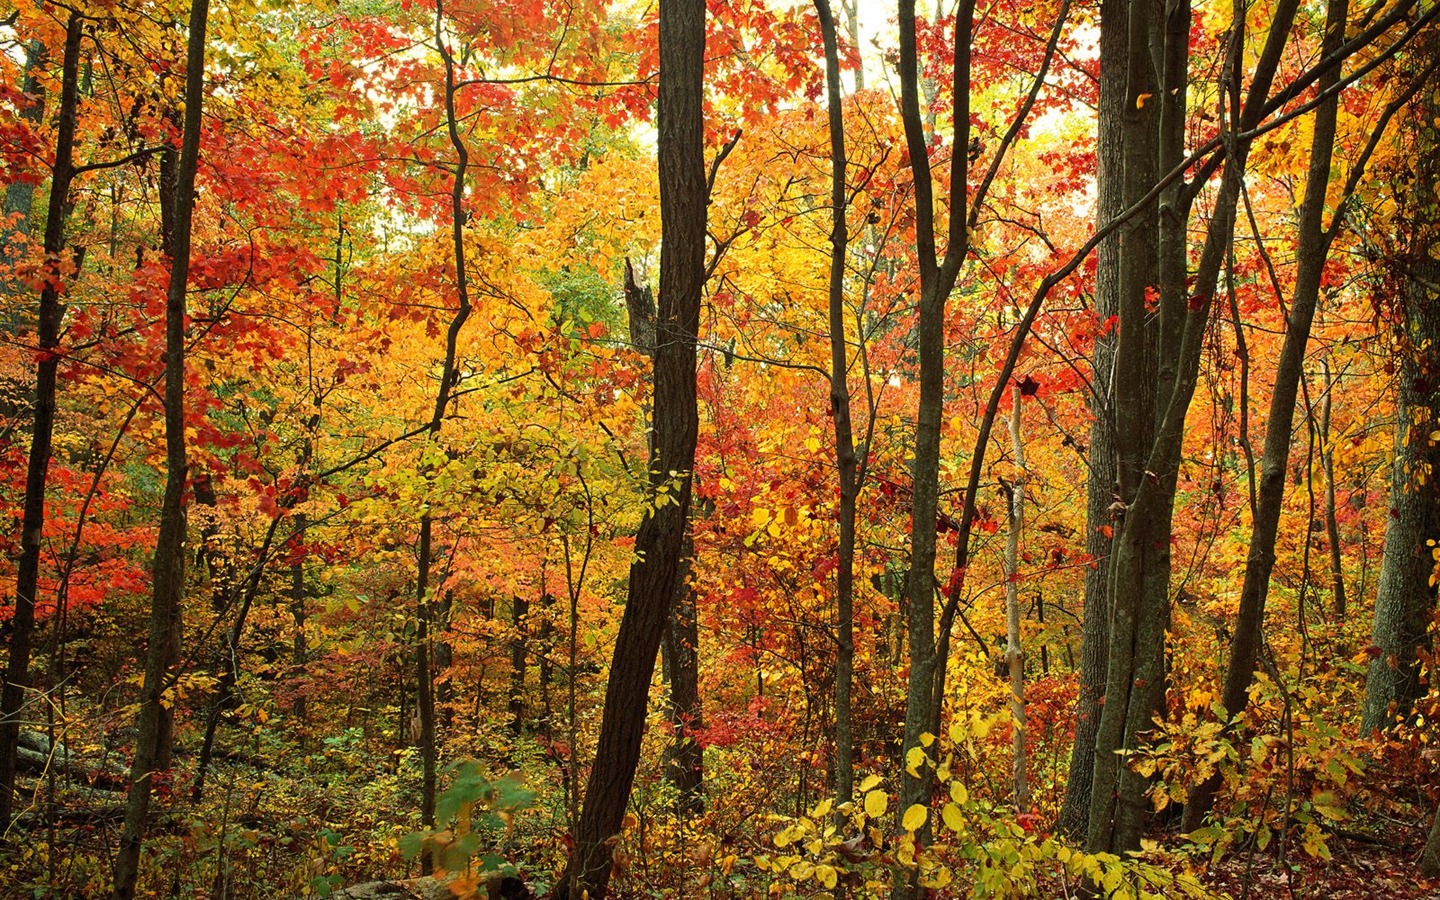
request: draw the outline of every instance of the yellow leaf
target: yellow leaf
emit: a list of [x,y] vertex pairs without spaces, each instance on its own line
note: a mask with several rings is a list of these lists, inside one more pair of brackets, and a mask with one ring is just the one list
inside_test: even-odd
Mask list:
[[964,827],[964,819],[958,807],[953,803],[947,803],[942,810],[942,820],[945,826],[951,830],[958,833],[962,831]]
[[770,511],[762,507],[758,507],[752,510],[752,524],[757,528],[765,526],[770,520]]
[[864,808],[867,815],[871,818],[877,818],[885,813],[888,806],[888,796],[884,791],[872,790],[865,794],[864,803]]
[[804,445],[809,452],[814,453],[819,451],[821,447],[821,442],[816,438],[812,436],[805,440]]
[[837,886],[838,880],[838,875],[837,871],[834,867],[827,865],[821,865],[816,867],[815,872],[815,876],[826,889],[833,889]]
[[905,830],[910,831],[917,831],[923,826],[927,818],[927,810],[925,806],[921,804],[915,804],[905,811],[902,821],[902,825]]
[[926,756],[923,749],[919,747],[913,747],[907,752],[906,759],[906,770],[913,777],[919,777],[919,768],[926,760]]
[[1136,101],[1136,108],[1139,109],[1144,107],[1145,103],[1154,95],[1150,93],[1142,93],[1137,96]]
[[858,789],[862,793],[868,792],[872,790],[882,782],[882,777],[876,774],[871,774],[863,780]]
[[951,796],[955,803],[962,805],[968,803],[968,791],[963,783],[957,781],[951,782],[950,790]]

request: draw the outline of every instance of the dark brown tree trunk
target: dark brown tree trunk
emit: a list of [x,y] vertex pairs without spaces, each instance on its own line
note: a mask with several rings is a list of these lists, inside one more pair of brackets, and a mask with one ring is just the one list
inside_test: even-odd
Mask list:
[[[1092,358],[1089,404],[1092,416],[1088,452],[1086,551],[1093,561],[1086,572],[1079,688],[1075,711],[1075,732],[1064,799],[1058,822],[1059,831],[1073,838],[1083,838],[1088,824],[1094,763],[1095,742],[1106,675],[1109,619],[1108,578],[1111,539],[1104,531],[1112,526],[1110,510],[1118,490],[1115,452],[1116,412],[1112,369],[1115,357],[1115,335],[1110,329],[1097,337]],[[1125,95],[1128,0],[1101,0],[1099,104],[1097,126],[1097,227],[1104,227],[1126,207],[1123,185],[1123,120]],[[1095,315],[1102,324],[1118,313],[1121,273],[1120,239],[1118,232],[1103,240],[1097,248]]]
[[[1409,714],[1425,690],[1418,650],[1431,648],[1430,622],[1436,601],[1435,562],[1426,543],[1440,534],[1440,444],[1431,435],[1440,430],[1440,206],[1433,191],[1440,176],[1440,142],[1433,125],[1440,112],[1433,82],[1422,88],[1413,103],[1407,129],[1412,143],[1409,178],[1397,178],[1395,204],[1400,211],[1392,222],[1396,234],[1389,264],[1395,285],[1393,318],[1399,364],[1396,445],[1389,510],[1372,633],[1373,657],[1368,671],[1362,721],[1363,733],[1386,729]],[[1440,34],[1433,26],[1415,47],[1413,63],[1419,70],[1433,64],[1440,55]]]
[[[457,366],[458,338],[472,310],[469,292],[467,260],[464,239],[466,221],[465,194],[469,158],[468,149],[460,132],[460,121],[456,109],[457,83],[455,65],[444,29],[445,15],[444,2],[436,2],[434,37],[444,68],[444,95],[446,132],[455,155],[451,196],[451,238],[457,306],[446,331],[444,352],[435,402],[428,428],[428,440],[432,443],[439,441],[445,414],[461,376]],[[430,629],[434,603],[431,597],[431,571],[433,560],[433,520],[427,510],[421,516],[417,548],[416,609],[417,622],[414,666],[419,727],[418,742],[422,760],[421,825],[432,828],[435,823],[437,749],[435,727],[434,672],[431,664]],[[422,868],[428,875],[433,861],[427,856],[422,859]]]
[[141,849],[149,811],[153,775],[168,762],[171,746],[170,719],[162,702],[165,691],[173,682],[171,669],[177,659],[184,577],[186,445],[185,440],[185,320],[193,215],[202,119],[208,0],[191,0],[186,61],[185,109],[174,196],[161,200],[170,203],[173,226],[170,278],[166,306],[165,428],[167,473],[158,539],[153,562],[153,589],[146,668],[125,819],[115,864],[113,895],[116,900],[130,900],[135,895]]
[[[935,731],[938,696],[944,679],[935,676],[943,668],[945,654],[936,651],[935,569],[939,478],[940,430],[944,397],[944,309],[967,254],[968,168],[970,47],[974,13],[974,0],[961,0],[955,23],[952,68],[954,88],[954,130],[952,136],[948,232],[950,240],[942,260],[937,253],[932,176],[925,115],[921,108],[915,0],[901,0],[899,7],[901,111],[914,185],[917,257],[920,285],[916,334],[919,368],[919,390],[912,469],[911,539],[907,607],[908,641],[910,662],[902,755],[921,745],[921,734]],[[934,773],[921,768],[919,777],[906,774],[901,782],[900,809],[929,802]],[[898,899],[918,896],[920,889],[913,879],[897,878],[894,896]]]
[[[1111,574],[1112,612],[1107,688],[1096,742],[1095,771],[1087,845],[1092,852],[1123,852],[1139,847],[1149,780],[1122,765],[1118,751],[1136,748],[1139,734],[1150,728],[1153,714],[1162,707],[1165,675],[1165,631],[1169,620],[1168,599],[1169,552],[1176,478],[1181,458],[1187,413],[1195,390],[1209,316],[1223,261],[1230,245],[1250,140],[1235,134],[1252,130],[1264,116],[1268,94],[1298,5],[1297,0],[1282,0],[1277,9],[1242,105],[1241,72],[1244,21],[1236,20],[1227,65],[1225,163],[1194,284],[1173,351],[1174,365],[1166,360],[1168,395],[1158,398],[1159,425],[1137,471],[1134,458],[1121,451],[1123,522],[1118,527]],[[1117,381],[1127,369],[1123,305],[1120,360],[1117,364]],[[1130,35],[1145,33],[1133,22],[1138,6],[1132,6]],[[1145,106],[1150,99],[1137,96],[1126,105]],[[1121,303],[1134,303],[1134,296],[1126,296]]]
[[[1264,640],[1264,613],[1284,499],[1293,421],[1314,312],[1319,302],[1321,277],[1329,245],[1323,225],[1338,111],[1338,96],[1322,102],[1316,113],[1305,195],[1299,213],[1296,281],[1270,402],[1258,490],[1238,613],[1232,638],[1222,697],[1227,714],[1232,720],[1246,708],[1249,688]],[[1189,793],[1182,828],[1186,832],[1199,828],[1211,808],[1221,780],[1217,774]],[[1329,0],[1321,54],[1332,54],[1343,41],[1349,0]],[[1321,77],[1318,88],[1324,90],[1339,83],[1339,67]]]
[[653,394],[656,456],[649,478],[654,501],[637,533],[625,608],[616,638],[598,741],[571,857],[557,887],[557,896],[578,900],[587,891],[592,900],[604,897],[611,871],[613,839],[619,834],[640,754],[649,690],[657,653],[676,590],[691,499],[691,485],[698,424],[695,357],[701,299],[705,277],[707,184],[703,154],[703,80],[705,36],[705,0],[661,0],[659,14],[658,148],[662,235]]
[[674,735],[666,754],[666,778],[678,790],[677,813],[699,816],[704,810],[703,784],[704,780],[703,748],[693,736],[704,727],[698,679],[698,649],[699,637],[695,591],[690,581],[694,550],[692,536],[687,532],[684,541],[672,613],[661,647],[669,689],[668,714]]
[[528,653],[528,642],[527,638],[529,601],[518,594],[512,598],[511,620],[512,632],[510,645],[509,702],[508,706],[509,718],[508,727],[512,736],[518,736],[523,732],[526,712],[525,693]]
[[1322,359],[1321,364],[1324,377],[1324,391],[1320,423],[1322,468],[1325,480],[1325,508],[1324,512],[1332,586],[1332,609],[1335,620],[1340,621],[1346,616],[1347,600],[1338,517],[1334,454],[1331,438],[1332,399],[1336,384],[1329,367],[1328,360]]
[[73,154],[78,102],[78,76],[82,18],[73,11],[68,20],[62,68],[62,85],[55,158],[44,240],[47,271],[38,306],[36,379],[31,434],[21,518],[20,548],[13,615],[10,624],[9,656],[4,685],[0,693],[0,829],[8,828],[12,812],[20,723],[30,676],[30,662],[34,640],[35,612],[45,514],[45,498],[56,410],[60,330],[64,312],[62,300],[62,257],[65,247],[64,230],[74,169]]
[[[849,356],[846,338],[845,267],[848,244],[846,172],[847,165],[836,24],[828,0],[815,0],[825,50],[828,118],[831,151],[831,195],[832,213],[828,311],[831,349],[830,402],[834,431],[839,494],[836,591],[837,631],[834,776],[837,799],[842,804],[853,799],[854,763],[852,699],[854,664],[854,575],[859,467],[854,440],[848,376]],[[864,81],[857,71],[857,88]]]

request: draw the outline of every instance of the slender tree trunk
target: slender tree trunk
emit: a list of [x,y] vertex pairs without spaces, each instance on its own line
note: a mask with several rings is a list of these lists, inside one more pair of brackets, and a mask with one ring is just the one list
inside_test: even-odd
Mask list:
[[705,36],[705,0],[661,0],[659,14],[658,156],[662,233],[654,377],[655,462],[650,471],[651,496],[664,499],[649,508],[637,533],[625,608],[616,638],[599,735],[573,851],[556,890],[557,897],[577,900],[587,891],[591,900],[600,900],[606,892],[612,865],[611,851],[622,824],[641,749],[649,691],[657,653],[675,594],[691,500],[691,483],[698,425],[695,354],[705,273],[707,185],[703,152],[703,80]]
[[[307,607],[307,592],[305,578],[305,565],[308,552],[306,545],[308,521],[304,513],[295,515],[295,544],[290,569],[290,600],[293,623],[292,656],[293,677],[304,677],[308,654],[306,631]],[[292,714],[296,721],[303,726],[307,720],[308,708],[304,685],[292,702]]]
[[511,625],[513,630],[510,645],[509,720],[509,730],[513,736],[518,736],[523,732],[525,717],[525,687],[528,653],[527,638],[529,603],[527,599],[517,593],[512,599],[512,616]]
[[1321,459],[1325,482],[1325,520],[1332,587],[1332,610],[1336,621],[1342,621],[1346,614],[1347,601],[1338,518],[1337,497],[1331,423],[1332,399],[1336,384],[1329,367],[1328,360],[1322,359],[1321,364],[1324,377],[1324,395],[1322,406],[1320,427],[1322,444]]
[[165,425],[167,474],[153,570],[153,589],[146,668],[124,825],[114,866],[114,900],[131,900],[135,894],[141,850],[150,805],[153,776],[162,763],[168,763],[171,743],[170,722],[162,699],[172,680],[171,668],[177,656],[184,582],[186,444],[185,439],[185,313],[191,250],[191,237],[202,120],[208,0],[191,0],[186,65],[185,107],[181,146],[176,171],[176,191],[169,199],[173,225],[171,268],[166,307]]
[[[1107,326],[1096,339],[1092,357],[1090,407],[1092,417],[1087,458],[1086,552],[1093,560],[1086,571],[1079,687],[1075,711],[1075,731],[1064,798],[1058,822],[1059,831],[1073,838],[1083,838],[1087,829],[1094,770],[1095,738],[1107,671],[1109,610],[1108,577],[1111,540],[1105,532],[1113,528],[1110,509],[1118,494],[1115,448],[1116,410],[1112,379],[1116,345],[1114,331]],[[1123,186],[1123,119],[1125,94],[1128,0],[1101,0],[1100,73],[1097,131],[1097,227],[1104,227],[1126,207]],[[1104,239],[1097,248],[1095,315],[1103,327],[1118,312],[1122,266],[1118,233]]]
[[1019,546],[1024,526],[1025,476],[1026,465],[1021,431],[1022,391],[1018,384],[1012,388],[1012,408],[1009,428],[1017,474],[1016,481],[1010,487],[1008,526],[1005,551],[1007,647],[1006,652],[1011,690],[1011,707],[1013,723],[1012,742],[1012,776],[1015,808],[1020,812],[1029,811],[1030,793],[1027,772],[1026,738],[1028,730],[1024,691],[1024,657],[1020,633],[1021,619],[1018,591],[1019,569]]
[[[430,443],[439,441],[445,414],[460,376],[456,361],[459,335],[471,312],[464,233],[468,216],[465,207],[465,193],[469,156],[460,128],[455,99],[458,90],[454,60],[450,53],[444,28],[445,15],[444,2],[436,2],[434,38],[444,67],[444,95],[446,131],[455,155],[451,196],[451,237],[457,307],[447,328],[438,389],[428,431]],[[435,729],[434,676],[430,651],[430,625],[434,606],[431,596],[431,569],[433,561],[433,519],[427,510],[421,515],[417,551],[416,608],[417,621],[415,661],[416,695],[422,768],[421,825],[433,828],[435,819],[437,747]],[[433,861],[426,856],[421,867],[429,873]]]
[[[1248,691],[1264,640],[1264,613],[1270,577],[1275,561],[1275,547],[1285,496],[1285,475],[1288,468],[1293,420],[1314,313],[1319,301],[1321,277],[1329,247],[1323,224],[1338,110],[1338,96],[1321,103],[1316,114],[1306,190],[1299,214],[1296,282],[1269,407],[1261,472],[1237,619],[1233,632],[1222,697],[1228,717],[1235,718],[1248,705]],[[1198,828],[1211,808],[1221,781],[1217,773],[1189,794],[1182,827],[1185,832]],[[1322,54],[1331,54],[1342,44],[1349,0],[1329,0]],[[1339,83],[1338,67],[1322,77],[1319,88],[1323,90]]]
[[36,380],[31,434],[21,515],[20,556],[17,569],[14,611],[10,624],[9,658],[3,688],[0,692],[0,830],[8,827],[12,815],[20,723],[30,676],[30,658],[33,651],[36,601],[45,515],[45,499],[58,391],[59,339],[64,310],[62,302],[64,231],[74,170],[73,154],[78,102],[78,74],[82,18],[73,11],[68,20],[62,70],[61,101],[44,245],[48,270],[38,305]]
[[[846,313],[844,299],[845,264],[848,245],[846,173],[847,166],[836,23],[828,0],[815,0],[825,50],[826,66],[828,121],[831,147],[831,193],[832,215],[829,283],[829,317],[831,356],[830,385],[830,411],[834,426],[839,495],[836,599],[837,609],[837,639],[835,717],[835,788],[838,801],[843,804],[853,799],[853,741],[852,696],[854,665],[854,572],[859,468],[854,439],[848,377],[849,356],[845,330]],[[852,29],[856,27],[853,9],[847,8]],[[857,72],[857,85],[864,81]]]

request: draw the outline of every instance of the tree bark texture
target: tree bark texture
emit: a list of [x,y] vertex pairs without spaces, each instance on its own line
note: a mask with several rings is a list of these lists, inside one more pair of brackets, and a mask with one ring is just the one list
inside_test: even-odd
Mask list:
[[[1391,279],[1396,283],[1393,318],[1399,362],[1395,461],[1391,475],[1391,493],[1372,635],[1372,657],[1367,678],[1361,730],[1386,729],[1409,712],[1425,690],[1417,651],[1432,646],[1430,623],[1436,600],[1437,561],[1425,541],[1440,539],[1440,441],[1432,437],[1440,428],[1440,203],[1433,188],[1440,177],[1440,139],[1434,123],[1440,112],[1440,101],[1433,84],[1422,88],[1413,104],[1407,129],[1412,142],[1410,173],[1396,185],[1395,247],[1391,255]],[[1440,55],[1440,36],[1433,27],[1415,46],[1413,64],[1422,69]]]
[[616,638],[595,757],[588,777],[583,810],[576,828],[575,845],[556,895],[578,900],[586,891],[592,900],[605,896],[612,865],[611,851],[621,827],[639,758],[656,656],[675,595],[689,510],[698,422],[696,399],[696,345],[705,273],[707,184],[703,153],[703,80],[705,37],[705,0],[661,0],[659,15],[658,156],[662,234],[653,391],[656,454],[650,471],[651,503],[637,533],[625,608]]
[[[1170,389],[1157,399],[1154,439],[1138,458],[1120,449],[1123,522],[1118,527],[1111,574],[1112,611],[1107,686],[1095,752],[1095,772],[1087,845],[1092,852],[1121,852],[1138,848],[1146,809],[1147,780],[1122,764],[1120,752],[1136,748],[1141,733],[1150,728],[1153,715],[1164,707],[1165,633],[1169,618],[1168,583],[1175,489],[1189,407],[1196,388],[1210,311],[1232,235],[1250,141],[1236,134],[1249,132],[1263,119],[1269,94],[1298,5],[1297,0],[1283,0],[1277,6],[1262,50],[1252,72],[1248,92],[1242,92],[1243,21],[1237,20],[1232,33],[1225,89],[1228,98],[1224,165],[1194,282],[1174,349],[1173,375],[1156,373]],[[1134,41],[1151,32],[1134,21],[1145,0],[1131,6],[1131,72],[1142,72],[1130,81],[1130,92],[1147,81],[1144,70],[1154,63],[1136,59]],[[1122,304],[1117,386],[1128,370],[1125,317],[1127,307]],[[1143,108],[1151,99],[1135,94],[1126,107]],[[1137,297],[1129,291],[1121,300],[1135,314]],[[1167,25],[1166,34],[1180,32]],[[1130,177],[1127,143],[1127,183]]]
[[[1096,735],[1100,714],[1099,698],[1104,694],[1109,625],[1108,576],[1111,541],[1104,529],[1111,527],[1110,510],[1118,489],[1115,452],[1116,412],[1113,383],[1116,342],[1113,331],[1107,329],[1097,337],[1092,357],[1090,407],[1092,418],[1087,456],[1086,554],[1093,560],[1085,575],[1079,690],[1075,710],[1075,731],[1064,798],[1058,821],[1059,831],[1073,838],[1083,838],[1088,824]],[[1123,116],[1125,95],[1128,0],[1101,0],[1100,77],[1097,128],[1097,227],[1104,227],[1125,208],[1123,185]],[[1111,234],[1097,248],[1095,315],[1102,324],[1118,313],[1121,269],[1119,234]]]

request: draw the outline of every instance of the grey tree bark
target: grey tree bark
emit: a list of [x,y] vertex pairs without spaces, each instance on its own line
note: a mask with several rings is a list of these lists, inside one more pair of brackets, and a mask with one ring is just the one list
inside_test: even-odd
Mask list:
[[[1095,746],[1107,668],[1109,611],[1108,576],[1111,540],[1103,530],[1111,526],[1110,510],[1118,489],[1115,449],[1116,416],[1113,376],[1116,342],[1113,330],[1096,337],[1091,366],[1089,404],[1092,417],[1087,458],[1086,552],[1093,561],[1085,576],[1079,692],[1075,710],[1075,731],[1064,798],[1058,821],[1059,831],[1073,838],[1084,838],[1088,824]],[[1125,97],[1128,0],[1102,0],[1099,46],[1100,76],[1097,128],[1097,227],[1104,227],[1126,206],[1122,178],[1124,158],[1122,121]],[[1097,248],[1095,314],[1102,324],[1118,313],[1121,267],[1119,233],[1103,239]]]

